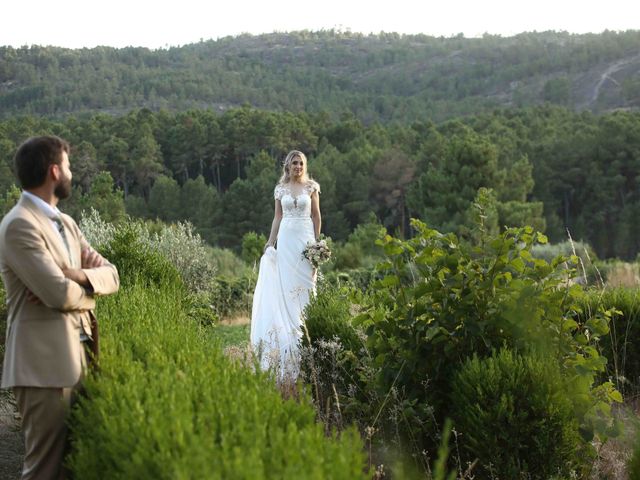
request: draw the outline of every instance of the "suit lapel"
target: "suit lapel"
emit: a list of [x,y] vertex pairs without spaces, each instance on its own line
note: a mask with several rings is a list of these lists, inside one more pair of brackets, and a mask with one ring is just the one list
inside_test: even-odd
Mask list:
[[[27,211],[33,219],[36,227],[41,231],[49,248],[57,263],[62,266],[68,266],[70,262],[69,253],[60,236],[54,230],[50,220],[28,197],[22,196],[18,204]],[[66,221],[65,226],[66,229]]]

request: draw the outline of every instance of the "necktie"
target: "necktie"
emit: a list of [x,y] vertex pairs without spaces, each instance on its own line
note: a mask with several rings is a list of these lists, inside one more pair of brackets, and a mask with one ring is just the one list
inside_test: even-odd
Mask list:
[[[56,225],[57,229],[61,236],[67,250],[71,267],[74,264],[69,245],[65,230],[64,225],[60,216],[55,216],[51,218]],[[90,339],[91,337],[86,331],[85,326],[83,322],[81,322],[80,341],[84,342]]]
[[52,218],[52,219],[56,225],[57,229],[61,236],[66,249],[69,256],[70,261],[72,261],[70,249],[63,222],[62,223],[61,217],[57,216],[53,217]]

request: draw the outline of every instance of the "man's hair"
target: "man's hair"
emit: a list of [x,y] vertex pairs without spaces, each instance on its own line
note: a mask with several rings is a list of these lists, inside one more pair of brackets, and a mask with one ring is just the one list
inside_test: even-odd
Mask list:
[[44,184],[48,173],[49,167],[54,164],[61,164],[63,152],[69,153],[70,149],[69,144],[64,140],[56,136],[44,136],[32,137],[25,141],[17,150],[14,160],[15,170],[19,183],[23,189],[29,189],[38,187]]

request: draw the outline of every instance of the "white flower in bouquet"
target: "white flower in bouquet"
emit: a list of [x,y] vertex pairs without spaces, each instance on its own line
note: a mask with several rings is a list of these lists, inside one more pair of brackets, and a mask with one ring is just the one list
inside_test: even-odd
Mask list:
[[331,252],[327,243],[325,239],[320,240],[315,242],[309,242],[305,248],[302,253],[303,257],[307,260],[316,268],[320,265],[328,261],[331,257]]

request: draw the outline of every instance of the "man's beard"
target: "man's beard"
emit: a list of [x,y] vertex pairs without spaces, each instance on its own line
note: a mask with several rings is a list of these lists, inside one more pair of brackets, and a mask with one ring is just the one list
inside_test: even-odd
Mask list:
[[67,179],[62,179],[60,183],[55,187],[54,191],[54,195],[60,200],[66,199],[71,195],[72,189],[71,181]]

